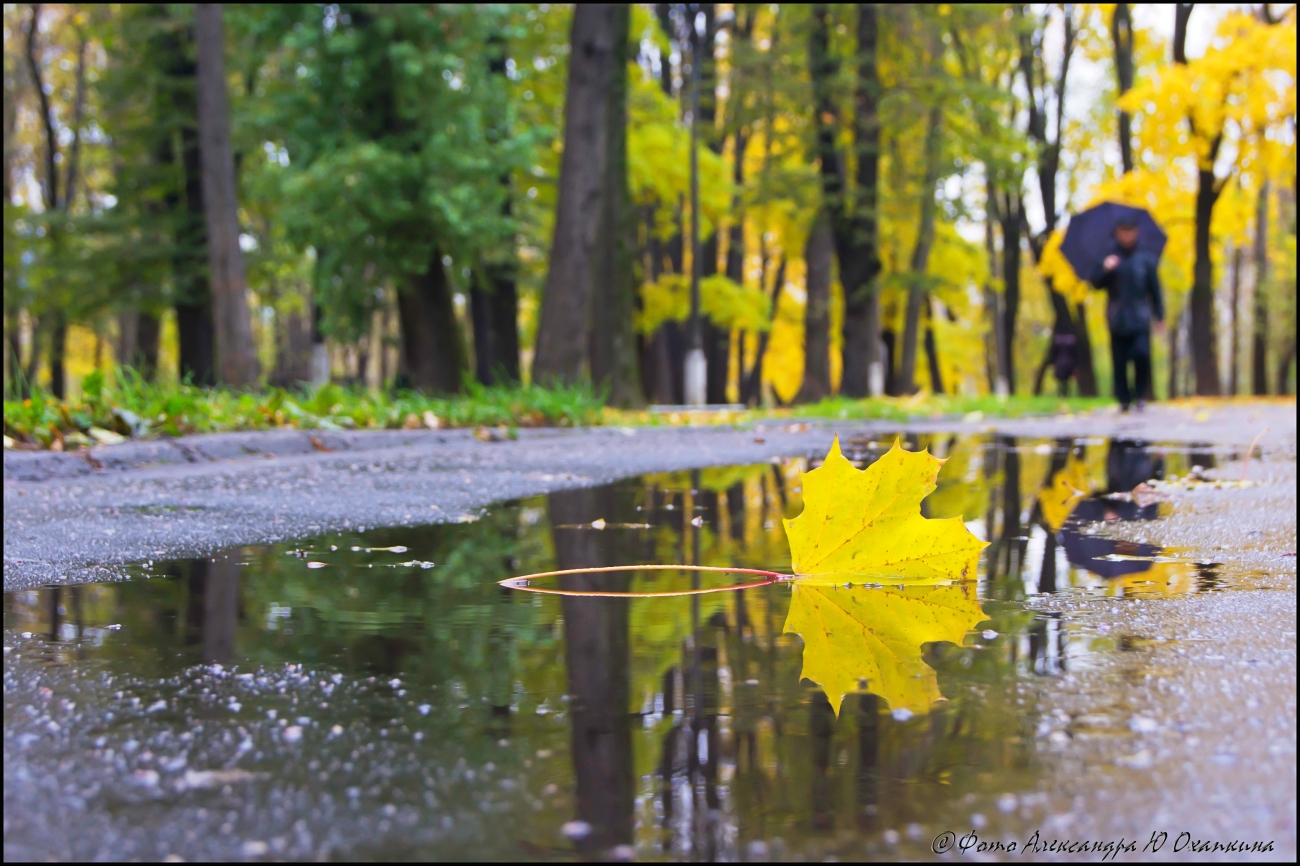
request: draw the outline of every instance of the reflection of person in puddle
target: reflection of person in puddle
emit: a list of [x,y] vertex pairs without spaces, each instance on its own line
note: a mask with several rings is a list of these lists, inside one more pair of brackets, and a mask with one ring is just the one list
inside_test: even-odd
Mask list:
[[1060,533],[1060,540],[1070,562],[1104,578],[1115,578],[1148,570],[1152,563],[1142,560],[1111,560],[1110,556],[1147,557],[1156,555],[1161,549],[1155,545],[1095,537],[1077,531],[1081,523],[1153,520],[1159,516],[1157,504],[1140,505],[1136,502],[1110,498],[1110,494],[1127,493],[1148,480],[1162,478],[1164,474],[1164,461],[1160,455],[1152,453],[1142,441],[1118,439],[1111,442],[1107,457],[1107,492],[1082,501],[1074,509]]

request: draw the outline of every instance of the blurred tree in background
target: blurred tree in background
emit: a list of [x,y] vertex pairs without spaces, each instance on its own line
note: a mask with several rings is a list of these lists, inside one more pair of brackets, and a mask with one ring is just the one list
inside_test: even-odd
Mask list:
[[[1096,395],[1110,383],[1103,304],[1058,253],[1070,214],[1102,199],[1148,207],[1170,235],[1162,266],[1171,326],[1156,355],[1161,396],[1293,390],[1295,357],[1295,7],[1167,8],[1114,5],[643,4],[630,6],[502,5],[150,5],[8,4],[4,12],[5,397],[75,393],[86,374],[129,364],[146,378],[248,388],[323,381],[451,395],[467,383],[588,382],[618,405],[682,402],[691,267],[699,257],[710,402],[781,403],[845,396],[1042,392],[1053,346],[1073,345],[1076,364],[1058,387]],[[700,250],[689,245],[690,80],[699,57]]]

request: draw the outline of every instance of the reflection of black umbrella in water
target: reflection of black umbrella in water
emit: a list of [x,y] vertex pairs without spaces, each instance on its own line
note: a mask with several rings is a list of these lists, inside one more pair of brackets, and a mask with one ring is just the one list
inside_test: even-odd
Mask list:
[[[1152,566],[1151,558],[1160,553],[1162,548],[1151,544],[1125,541],[1085,534],[1079,531],[1080,524],[1094,522],[1150,520],[1158,516],[1157,505],[1142,507],[1134,503],[1098,497],[1082,501],[1075,509],[1068,523],[1062,528],[1059,537],[1069,562],[1103,578],[1112,579],[1148,571]],[[1109,559],[1115,555],[1129,557],[1142,557],[1138,559]]]
[[1061,252],[1081,279],[1087,280],[1096,264],[1115,248],[1114,231],[1118,225],[1136,225],[1138,229],[1137,248],[1159,259],[1168,238],[1147,210],[1111,202],[1105,202],[1094,206],[1072,217],[1060,248]]

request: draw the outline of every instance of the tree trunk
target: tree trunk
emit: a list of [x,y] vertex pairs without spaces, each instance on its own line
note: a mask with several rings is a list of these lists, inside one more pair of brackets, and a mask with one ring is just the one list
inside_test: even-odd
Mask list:
[[[1115,5],[1111,29],[1113,41],[1116,71],[1118,82],[1118,95],[1122,96],[1132,88],[1134,83],[1133,35],[1131,15],[1128,4],[1120,3]],[[1118,110],[1118,132],[1123,172],[1128,173],[1132,171],[1134,166],[1132,148],[1131,117],[1128,112]]]
[[1016,393],[1015,339],[1020,293],[1021,243],[1020,232],[1022,224],[1019,199],[1015,196],[1009,196],[1001,224],[1003,241],[1002,256],[1002,273],[1004,284],[1002,311],[1002,326],[1004,357],[1002,362],[1009,394]]
[[643,406],[634,327],[637,287],[633,254],[636,244],[636,214],[628,184],[627,133],[628,58],[630,6],[615,5],[613,69],[608,94],[606,141],[607,156],[599,225],[594,254],[592,283],[594,298],[590,328],[590,368],[595,387],[608,389],[608,401],[619,407]]
[[[1009,355],[1006,337],[1003,328],[1003,317],[1001,311],[1001,298],[991,285],[987,284],[983,287],[984,306],[989,318],[989,329],[992,345],[992,357],[988,365],[989,391],[995,395],[1006,391],[1007,373],[1005,362]],[[985,245],[990,277],[996,278],[999,265],[994,236],[994,224],[996,220],[993,209],[989,209],[985,222]],[[993,185],[990,181],[987,192],[987,201],[991,203],[995,202]]]
[[67,395],[67,387],[65,367],[68,322],[65,313],[61,310],[56,310],[51,314],[52,322],[50,331],[51,339],[49,348],[50,382],[51,395],[58,400],[64,400]]
[[883,393],[888,396],[899,396],[897,369],[895,362],[897,345],[897,336],[892,328],[887,327],[880,330],[880,353],[883,358]]
[[830,304],[834,245],[829,216],[823,210],[818,215],[808,238],[805,254],[806,269],[805,366],[803,382],[795,401],[801,403],[813,403],[831,396],[830,351]]
[[21,334],[19,310],[6,310],[4,317],[4,348],[5,370],[4,395],[6,399],[25,399],[28,395],[27,385],[21,364]]
[[518,303],[517,284],[512,267],[502,264],[486,266],[476,277],[486,285],[476,284],[469,289],[474,341],[476,380],[483,385],[510,385],[519,383],[519,357],[517,327]]
[[1275,393],[1281,395],[1289,393],[1290,372],[1296,358],[1296,341],[1293,335],[1288,340],[1286,347],[1279,359],[1278,366]]
[[[179,152],[172,150],[167,157],[182,170],[182,186],[170,199],[175,211],[172,264],[179,349],[179,370],[181,378],[199,386],[215,385],[214,354],[214,327],[206,258],[207,237],[205,228],[199,135],[195,124],[189,120],[198,116],[196,93],[197,68],[189,53],[188,34],[178,29],[176,37],[167,40],[169,53],[167,73],[175,79],[172,95],[174,116],[178,119],[179,133],[173,140],[179,142]],[[180,23],[169,19],[168,26],[176,27]]]
[[1089,397],[1098,396],[1099,392],[1088,324],[1085,304],[1079,302],[1075,307],[1073,319],[1076,342],[1076,369],[1075,374],[1080,396]]
[[[512,241],[508,252],[503,260],[487,264],[476,277],[470,291],[471,318],[473,327],[476,371],[477,380],[484,385],[515,385],[520,381],[519,365],[517,259]],[[507,46],[504,34],[494,33],[488,40],[490,73],[504,77],[507,73]],[[502,212],[508,221],[512,215],[511,177],[506,173],[500,179],[504,197]],[[502,117],[500,123],[492,132],[499,139],[505,139],[511,134]]]
[[119,317],[119,341],[117,349],[117,360],[119,364],[133,368],[146,381],[151,381],[156,377],[161,326],[158,316],[148,311],[141,310],[122,313]]
[[1228,396],[1238,394],[1239,378],[1240,332],[1239,314],[1240,302],[1241,272],[1244,262],[1244,250],[1240,245],[1234,244],[1232,265],[1233,269],[1230,291],[1230,311],[1229,315],[1230,339],[1230,354]]
[[305,313],[296,310],[284,316],[283,330],[277,342],[276,364],[274,372],[271,377],[271,383],[281,388],[309,381],[311,377],[311,329],[310,312]]
[[871,395],[873,367],[878,364],[879,314],[875,280],[880,270],[877,229],[877,189],[879,154],[879,109],[880,87],[876,56],[878,31],[877,10],[874,4],[858,4],[858,64],[856,70],[854,135],[857,157],[852,214],[848,210],[845,179],[841,174],[836,146],[838,109],[834,96],[834,81],[838,74],[838,63],[830,49],[830,11],[826,5],[814,5],[809,50],[823,200],[830,213],[845,300],[841,393],[852,398]]
[[[747,405],[760,401],[764,358],[770,335],[770,326],[768,331],[761,332],[758,336],[754,363],[745,378],[740,401]],[[778,301],[785,282],[786,260],[783,255],[777,267],[771,298],[769,324],[775,319]]]
[[607,173],[610,90],[614,83],[616,58],[622,56],[620,23],[625,19],[616,4],[577,5],[573,18],[565,110],[565,144],[562,159],[550,264],[542,299],[533,380],[541,384],[582,381],[590,353],[588,335],[593,252],[602,210],[602,189]]
[[222,7],[217,4],[195,4],[195,34],[198,58],[197,79],[198,120],[202,168],[201,172],[211,297],[216,328],[216,348],[221,383],[237,387],[255,384],[258,378],[256,348],[252,337],[247,300],[247,286],[238,220],[238,203],[230,135],[230,113],[225,75]]
[[412,387],[429,394],[459,393],[464,362],[464,349],[459,328],[455,319],[451,289],[448,283],[440,249],[435,247],[432,251],[426,272],[409,276],[405,291],[399,291],[398,298],[405,360]]
[[[1259,397],[1268,394],[1267,376],[1267,353],[1269,326],[1268,269],[1268,256],[1267,245],[1270,185],[1267,180],[1261,187],[1258,195],[1254,244],[1254,262],[1255,278],[1253,303],[1254,307],[1252,345],[1252,393]],[[1284,393],[1284,389],[1279,389],[1276,393]]]
[[925,141],[925,160],[921,203],[917,236],[910,264],[910,284],[908,294],[903,338],[902,361],[899,377],[899,391],[905,395],[914,394],[919,328],[922,310],[928,298],[925,282],[929,256],[935,236],[935,188],[938,176],[941,140],[941,107],[935,106],[930,110]]
[[1211,253],[1211,219],[1218,194],[1213,168],[1202,168],[1198,173],[1198,188],[1196,205],[1194,282],[1190,297],[1191,317],[1191,343],[1196,383],[1197,396],[1216,396],[1221,393],[1215,324],[1213,263]]
[[[924,338],[924,345],[926,353],[932,394],[945,394],[946,390],[943,382],[935,334],[932,322],[928,320]],[[933,313],[927,312],[927,319],[932,321]]]

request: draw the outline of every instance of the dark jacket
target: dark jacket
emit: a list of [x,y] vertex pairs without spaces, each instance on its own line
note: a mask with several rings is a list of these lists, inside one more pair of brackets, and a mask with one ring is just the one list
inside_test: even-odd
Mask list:
[[1113,334],[1134,335],[1148,332],[1153,319],[1163,322],[1164,314],[1162,294],[1158,276],[1158,262],[1155,257],[1138,249],[1126,250],[1116,244],[1110,252],[1120,256],[1120,263],[1113,271],[1104,271],[1104,255],[1099,259],[1089,280],[1096,288],[1104,288],[1108,294],[1108,323]]

